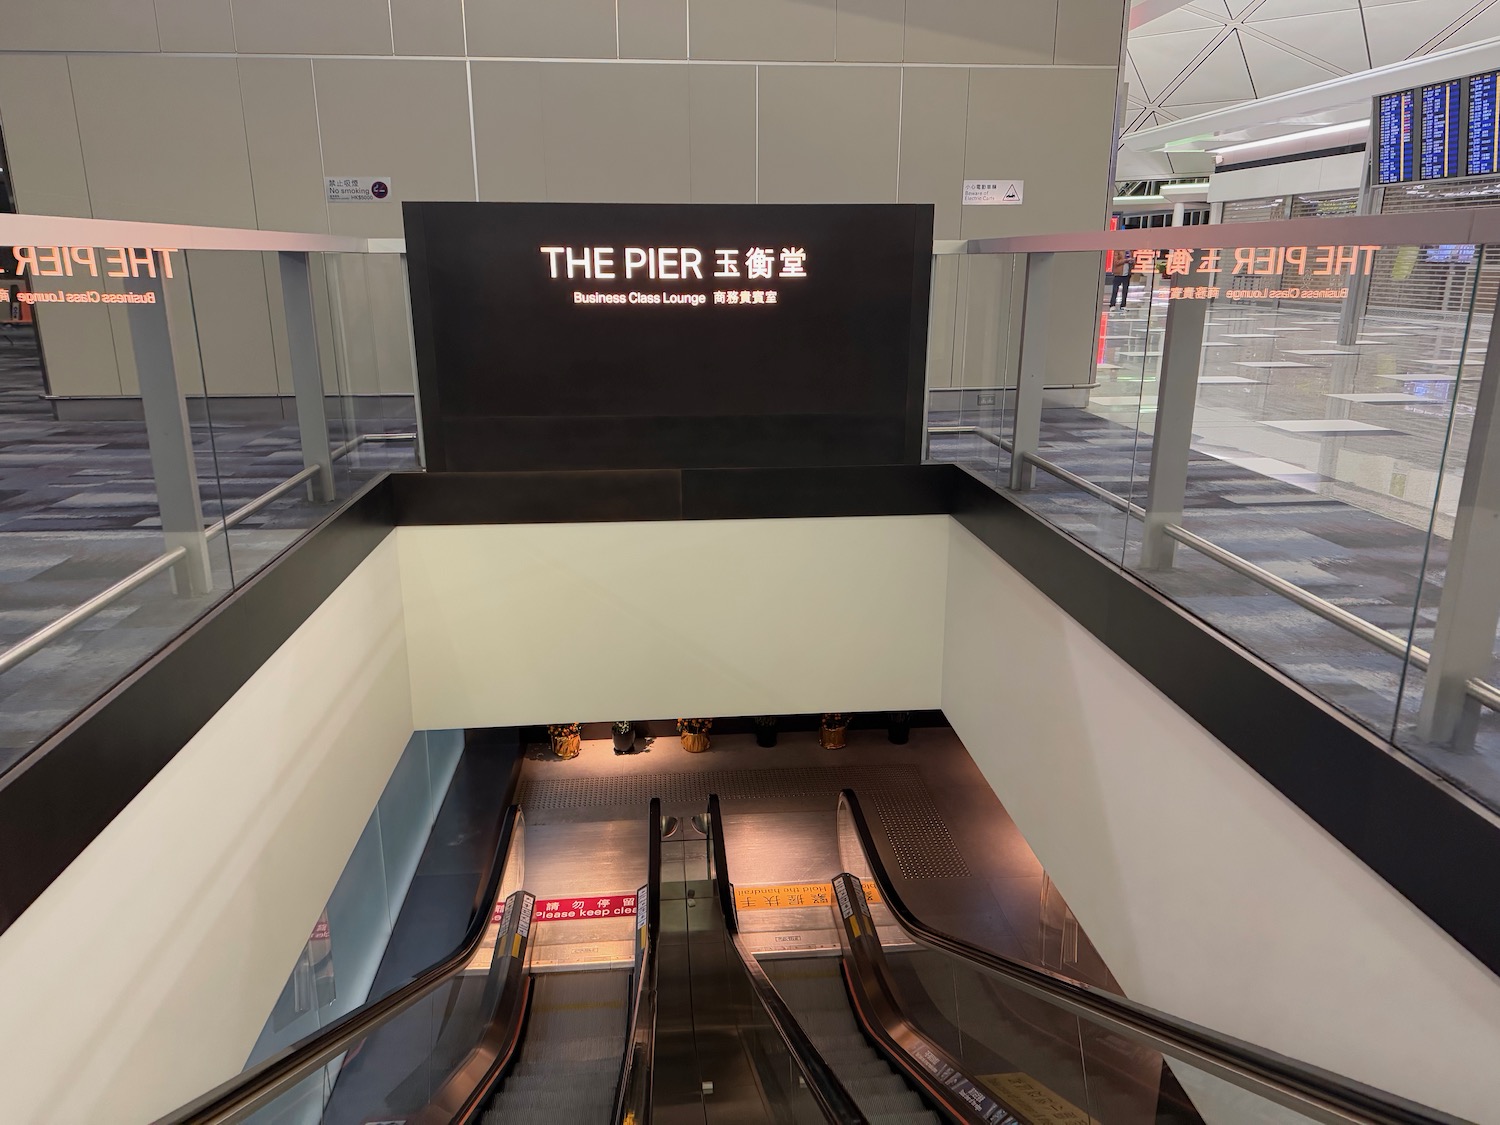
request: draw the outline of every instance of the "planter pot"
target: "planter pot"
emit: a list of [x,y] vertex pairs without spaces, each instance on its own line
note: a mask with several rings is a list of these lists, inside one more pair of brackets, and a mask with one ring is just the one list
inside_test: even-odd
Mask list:
[[778,737],[778,728],[774,725],[765,725],[757,724],[755,728],[755,737],[757,745],[761,747],[773,747],[777,745]]
[[910,721],[892,722],[888,725],[888,740],[894,744],[908,744],[910,735]]
[[552,738],[552,748],[556,756],[561,759],[571,759],[577,757],[580,752],[580,735],[573,734],[564,736]]
[[846,744],[846,727],[820,727],[819,734],[821,747],[828,749],[843,748]]
[[620,754],[632,751],[635,745],[635,732],[632,730],[625,732],[612,731],[613,749],[615,753]]
[[679,736],[684,750],[691,753],[700,753],[706,751],[710,745],[710,736],[706,733],[684,733]]

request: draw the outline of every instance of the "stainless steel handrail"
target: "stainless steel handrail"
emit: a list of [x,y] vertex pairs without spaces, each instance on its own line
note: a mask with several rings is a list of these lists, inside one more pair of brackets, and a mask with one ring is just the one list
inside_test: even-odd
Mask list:
[[186,548],[178,546],[160,555],[94,597],[21,640],[0,654],[0,672],[4,672],[29,657],[54,640],[187,556]]
[[[165,551],[103,591],[9,647],[0,653],[0,674],[25,660],[58,638],[186,557],[187,549],[180,546]],[[205,537],[211,541],[319,472],[322,466],[314,464],[306,468],[205,528]],[[331,451],[331,459],[337,461],[365,443],[415,440],[416,433],[362,434]]]
[[[1163,529],[1166,535],[1390,654],[1406,660],[1425,672],[1430,665],[1431,657],[1429,652],[1298,586],[1177,524],[1166,524]],[[1034,453],[1023,452],[1024,461],[1137,519],[1144,520],[1146,512],[1140,506]],[[1500,688],[1476,678],[1466,681],[1466,694],[1484,707],[1500,712]],[[930,431],[948,434],[974,434],[1007,451],[1012,451],[1012,443],[990,429],[974,426],[933,426]]]

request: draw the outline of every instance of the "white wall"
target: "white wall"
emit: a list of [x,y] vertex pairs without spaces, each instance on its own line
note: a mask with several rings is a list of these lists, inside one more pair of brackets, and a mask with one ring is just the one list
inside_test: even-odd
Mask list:
[[1367,155],[1361,153],[1350,153],[1305,160],[1295,160],[1226,172],[1214,172],[1209,181],[1208,198],[1211,203],[1239,200],[1259,199],[1281,195],[1308,194],[1341,190],[1358,190],[1361,186]]
[[1494,1060],[1500,1057],[1500,983],[1456,943],[961,526],[951,524],[943,690],[943,710],[1127,993],[1136,1000],[1477,1121],[1498,1121],[1494,1103]]
[[[501,0],[6,0],[0,42],[0,111],[19,207],[24,212],[400,237],[402,200],[729,202],[934,202],[938,238],[968,238],[1094,227],[1105,218],[1125,5],[1110,0]],[[223,269],[199,282],[209,293],[202,322],[207,384],[215,394],[285,394],[287,365],[271,361],[270,338],[280,330],[275,277],[233,279]],[[73,324],[49,331],[68,311],[43,309],[38,317],[55,392],[71,396],[134,394],[133,370],[117,371],[102,310],[79,333]],[[399,361],[397,376],[355,363],[345,391],[411,392],[403,299],[384,282],[369,289],[374,351]],[[964,178],[1019,177],[1031,184],[1024,206],[963,207]],[[391,194],[382,202],[326,204],[324,176],[390,176]]]
[[413,729],[396,542],[388,537],[64,872],[0,939],[0,1119],[9,1122],[131,1122],[151,1119],[239,1072]]
[[713,715],[919,709],[938,706],[941,690],[942,630],[948,532],[947,516],[401,528],[397,530],[411,659],[414,722],[420,728]]

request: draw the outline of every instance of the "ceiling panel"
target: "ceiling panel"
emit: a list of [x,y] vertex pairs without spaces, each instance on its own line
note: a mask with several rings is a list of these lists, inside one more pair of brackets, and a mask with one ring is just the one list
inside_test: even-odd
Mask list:
[[1193,102],[1220,100],[1247,101],[1258,96],[1252,84],[1245,57],[1240,45],[1238,33],[1231,33],[1174,88],[1166,104],[1168,108],[1178,101]]
[[[1369,69],[1370,65],[1364,35],[1364,28],[1360,12],[1354,9],[1252,21],[1248,28],[1250,33],[1262,35],[1294,50],[1326,62],[1333,74],[1351,73]],[[1267,91],[1261,87],[1257,74],[1257,88],[1263,97]]]
[[1195,0],[1130,34],[1126,73],[1132,105],[1127,133],[1149,126],[1158,116],[1189,117],[1440,50],[1500,37],[1500,0]]
[[1142,92],[1149,98],[1156,98],[1175,81],[1191,63],[1215,38],[1223,34],[1223,25],[1204,30],[1187,31],[1149,37],[1137,43],[1132,41],[1130,59],[1141,82]]
[[1337,77],[1347,71],[1326,62],[1313,62],[1287,50],[1273,42],[1247,31],[1240,34],[1241,43],[1254,81],[1256,96],[1263,97],[1313,84]]

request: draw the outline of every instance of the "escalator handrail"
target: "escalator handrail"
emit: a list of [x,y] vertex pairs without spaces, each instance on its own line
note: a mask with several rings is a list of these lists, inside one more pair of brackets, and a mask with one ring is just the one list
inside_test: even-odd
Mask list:
[[840,793],[840,812],[847,810],[873,880],[898,927],[920,943],[950,955],[1054,1005],[1292,1109],[1324,1121],[1370,1125],[1468,1125],[1462,1119],[1198,1025],[1072,979],[989,951],[926,924],[910,910],[896,889],[854,791],[847,788]]
[[391,992],[352,1011],[158,1120],[153,1125],[215,1125],[239,1120],[284,1089],[298,1081],[354,1043],[384,1025],[465,968],[482,942],[500,892],[507,858],[521,825],[521,809],[511,804],[504,813],[496,847],[472,917],[461,941],[449,954]]
[[735,903],[729,873],[719,800],[716,794],[710,794],[708,806],[708,817],[714,880],[724,923],[758,999],[827,1121],[845,1125],[868,1125],[867,1119],[853,1098],[795,1018],[761,966],[740,937]]
[[657,1001],[657,942],[660,918],[661,878],[661,801],[652,797],[649,807],[646,895],[646,921],[621,1067],[616,1089],[612,1125],[642,1125],[650,1121],[654,1078],[654,1056]]

